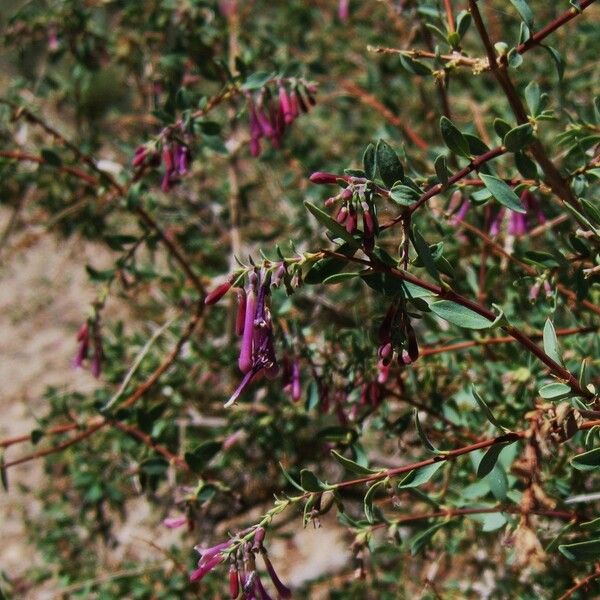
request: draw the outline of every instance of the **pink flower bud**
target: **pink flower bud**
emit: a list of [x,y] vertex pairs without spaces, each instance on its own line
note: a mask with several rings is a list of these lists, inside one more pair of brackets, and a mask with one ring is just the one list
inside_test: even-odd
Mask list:
[[541,282],[537,281],[531,286],[529,293],[529,299],[531,302],[535,302],[539,294],[541,286]]
[[339,0],[338,11],[338,15],[339,19],[343,22],[347,22],[349,18],[349,0]]
[[236,330],[236,334],[239,336],[243,335],[245,322],[246,300],[246,291],[242,288],[240,288],[237,293],[237,303],[236,324],[235,326]]
[[344,224],[348,217],[348,209],[346,206],[342,206],[339,210],[336,217],[336,221],[340,224]]
[[546,298],[552,298],[553,294],[553,291],[551,286],[548,280],[544,280],[544,284],[543,282]]
[[338,176],[334,174],[325,172],[315,172],[309,178],[312,183],[319,184],[337,184]]
[[233,600],[237,599],[239,592],[239,575],[237,570],[234,565],[231,565],[229,572],[229,581],[230,599]]
[[218,286],[212,291],[208,293],[205,299],[205,305],[212,305],[216,303],[228,292],[231,287],[232,283],[228,281]]
[[167,518],[163,520],[163,524],[168,528],[172,529],[181,527],[187,523],[187,517],[183,516],[177,517]]

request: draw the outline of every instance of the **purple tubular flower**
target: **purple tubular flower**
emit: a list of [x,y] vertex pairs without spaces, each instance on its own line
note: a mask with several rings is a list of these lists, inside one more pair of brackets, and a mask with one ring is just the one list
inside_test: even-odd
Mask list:
[[132,166],[136,167],[140,166],[145,160],[148,153],[146,147],[142,145],[136,148],[133,160],[132,161]]
[[281,582],[265,550],[261,552],[268,573],[280,597],[281,598],[286,599],[291,598],[291,590]]
[[516,236],[520,236],[524,235],[527,231],[527,225],[526,218],[524,214],[520,213],[512,212],[508,227],[508,234]]
[[291,104],[290,98],[287,91],[283,85],[280,85],[278,93],[279,97],[280,106],[283,112],[284,120],[286,124],[291,124],[294,120],[294,116]]
[[257,571],[254,580],[254,589],[257,593],[260,600],[273,600],[266,590]]
[[212,291],[208,293],[205,299],[205,305],[212,305],[216,303],[228,292],[232,285],[232,283],[228,281],[218,286]]
[[230,599],[234,600],[238,597],[240,588],[239,581],[239,575],[237,570],[234,565],[231,565],[229,572],[229,581]]
[[165,172],[161,181],[161,190],[165,193],[169,192],[171,188],[171,173],[172,172],[169,171]]
[[73,360],[73,365],[76,369],[82,366],[84,360],[87,358],[89,350],[90,340],[89,326],[86,321],[80,328],[77,334],[76,338],[79,344],[77,353]]
[[286,264],[282,261],[277,268],[275,272],[274,276],[272,280],[272,286],[276,288],[280,285],[287,272]]
[[255,532],[253,545],[253,549],[258,550],[262,547],[265,538],[266,532],[266,530],[262,527],[257,527]]
[[290,100],[291,112],[294,119],[298,117],[300,112],[299,97],[296,90],[292,90],[290,94]]
[[245,289],[241,288],[237,290],[237,304],[236,323],[235,327],[237,336],[242,336],[244,331],[246,306],[246,293]]
[[163,519],[163,525],[170,529],[179,528],[187,523],[187,517],[183,516],[178,517],[174,517]]
[[407,350],[403,349],[401,353],[401,357],[400,357],[399,361],[401,364],[408,365],[412,363],[413,362]]
[[348,208],[345,206],[341,206],[336,216],[336,221],[340,224],[344,224],[346,221],[348,217]]
[[269,309],[265,305],[266,297],[269,291],[269,287],[268,282],[263,282],[258,293],[254,323],[254,344],[253,369],[258,369],[257,373],[264,369],[267,377],[271,379],[275,377],[279,370],[275,354],[271,317]]
[[537,299],[540,291],[541,285],[540,281],[536,281],[530,288],[528,297],[531,302],[535,302]]
[[506,208],[500,208],[496,216],[492,222],[488,233],[492,236],[497,236],[500,232],[502,221],[504,217],[505,212]]
[[377,367],[378,371],[377,382],[380,384],[385,384],[388,380],[390,368],[390,364],[385,362],[384,360],[379,360]]
[[317,171],[312,174],[309,179],[312,183],[319,184],[336,184],[338,179],[337,175],[330,173]]
[[338,15],[339,19],[343,22],[347,22],[349,18],[349,0],[339,0],[338,11]]
[[189,151],[187,147],[181,145],[177,145],[175,153],[175,160],[177,171],[180,175],[184,175],[188,172],[189,162]]
[[464,200],[459,209],[452,217],[450,221],[451,225],[456,226],[460,224],[464,219],[470,207],[470,204],[468,200]]
[[249,373],[252,367],[252,344],[253,338],[254,320],[256,308],[256,295],[257,275],[254,273],[250,273],[250,282],[246,298],[246,305],[244,323],[244,328],[238,364],[240,369],[244,373]]
[[291,384],[292,392],[292,399],[295,403],[301,399],[301,390],[300,367],[299,359],[295,359],[292,364]]
[[548,280],[544,280],[543,284],[546,297],[547,298],[552,298],[553,294],[553,291],[551,286]]

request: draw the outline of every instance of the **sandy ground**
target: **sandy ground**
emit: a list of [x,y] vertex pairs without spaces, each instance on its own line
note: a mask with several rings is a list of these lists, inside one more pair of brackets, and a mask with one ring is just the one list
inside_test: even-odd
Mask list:
[[[19,251],[0,265],[0,390],[0,437],[4,438],[29,433],[36,425],[36,418],[46,414],[44,393],[48,385],[90,393],[97,383],[86,371],[71,369],[71,361],[76,349],[75,334],[95,293],[94,287],[90,285],[83,267],[88,262],[99,268],[108,263],[109,257],[103,250],[75,238],[58,241],[46,235],[26,249]],[[39,508],[30,490],[47,485],[40,460],[9,469],[9,493],[0,490],[0,568],[11,580],[20,579],[31,565],[41,564],[42,558],[27,539],[23,521],[35,515]],[[286,541],[275,541],[271,548],[271,555],[284,580],[295,586],[322,573],[342,569],[347,559],[348,550],[341,538],[341,530],[332,519],[327,519],[322,529],[298,530],[298,523],[292,523],[294,537]],[[123,557],[156,561],[162,558],[148,545],[140,544],[140,539],[150,539],[164,547],[178,542],[181,533],[157,526],[159,518],[142,497],[131,500],[128,519],[115,531],[120,543],[113,551],[99,549],[99,563],[117,565]],[[33,600],[44,600],[57,597],[51,580],[26,595]],[[7,450],[5,460],[11,460],[31,451],[31,443],[13,445]],[[124,307],[108,303],[106,319],[123,312]],[[0,230],[8,215],[0,212]]]

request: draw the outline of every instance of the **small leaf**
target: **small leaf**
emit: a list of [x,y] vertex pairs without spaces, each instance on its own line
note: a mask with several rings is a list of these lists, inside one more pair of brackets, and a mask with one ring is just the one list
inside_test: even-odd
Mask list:
[[402,479],[398,485],[399,488],[409,488],[416,487],[430,480],[433,475],[445,464],[445,461],[438,461],[426,466],[411,471]]
[[35,429],[33,430],[32,430],[30,435],[32,444],[35,445],[44,437],[45,433],[45,432],[39,429]]
[[404,169],[396,153],[386,141],[380,139],[377,144],[376,151],[376,162],[380,177],[386,186],[390,188],[398,181],[401,181],[404,177]]
[[7,474],[7,470],[5,466],[4,454],[4,450],[0,448],[0,480],[2,484],[3,489],[7,492],[9,491],[8,479]]
[[562,81],[564,74],[565,65],[559,52],[552,47],[539,44],[546,49],[555,63],[559,79],[559,81]]
[[300,473],[300,484],[303,490],[309,492],[318,492],[328,488],[309,470],[307,469],[302,469]]
[[428,308],[435,314],[441,318],[453,324],[470,329],[481,329],[490,328],[494,322],[470,309],[452,301],[444,300],[433,302]]
[[597,561],[600,557],[600,538],[597,539],[558,546],[558,550],[568,559],[574,561]]
[[490,474],[496,465],[499,456],[503,449],[511,444],[505,444],[499,443],[490,447],[483,456],[479,464],[477,471],[477,475],[479,478],[483,478]]
[[433,526],[429,528],[424,531],[418,533],[409,540],[411,554],[414,556],[419,553],[421,549],[423,549],[432,538],[438,530],[448,525],[452,521],[444,521]]
[[400,57],[400,62],[403,68],[409,73],[421,76],[425,76],[430,75],[432,71],[430,67],[419,61],[415,60],[408,56],[401,54]]
[[503,431],[508,432],[509,430],[505,427],[500,424],[495,417],[492,412],[483,399],[477,391],[473,385],[472,390],[473,397],[476,401],[484,414],[488,420],[496,427]]
[[323,280],[323,284],[327,285],[339,283],[347,280],[361,276],[361,272],[346,272],[334,274],[328,277]]
[[503,144],[510,152],[519,152],[532,143],[534,139],[532,124],[526,123],[511,129],[504,137]]
[[371,143],[369,143],[363,155],[363,168],[369,180],[373,180],[376,176],[376,163],[375,146]]
[[62,159],[53,149],[43,148],[40,153],[45,163],[49,165],[54,167],[58,167],[62,166]]
[[414,412],[414,416],[415,426],[420,439],[423,444],[426,448],[426,449],[435,454],[441,454],[441,452],[434,447],[427,437],[421,426],[418,415],[418,409],[415,408]]
[[207,467],[208,464],[222,448],[222,443],[215,441],[208,441],[199,445],[191,451],[185,453],[184,457],[187,464],[193,472],[198,473]]
[[517,152],[514,154],[515,164],[520,174],[525,178],[534,180],[538,179],[538,174],[537,167],[534,161],[526,154],[522,152]]
[[507,184],[502,180],[494,176],[481,173],[479,174],[486,188],[496,200],[508,208],[516,212],[522,213],[526,213],[526,210],[521,203],[518,197],[508,184]]
[[427,243],[416,228],[413,228],[411,235],[411,240],[421,262],[431,277],[438,281],[439,281],[439,274],[435,262],[428,244]]
[[510,0],[511,3],[515,8],[527,26],[531,28],[533,24],[534,16],[529,6],[525,0]]
[[379,487],[380,487],[385,483],[382,481],[380,481],[370,486],[364,498],[363,506],[365,515],[370,524],[374,522],[373,500],[374,500],[375,493]]
[[440,121],[441,134],[445,144],[451,151],[466,158],[470,158],[469,146],[467,140],[461,132],[447,117],[443,116]]
[[373,474],[378,472],[378,471],[363,466],[357,463],[352,460],[345,457],[333,449],[331,452],[334,457],[338,463],[351,472],[358,474],[365,475]]
[[482,532],[490,532],[495,531],[499,529],[505,525],[508,521],[507,517],[503,513],[499,512],[493,512],[495,513],[483,514],[475,514],[470,517],[477,521],[479,521],[482,525]]
[[472,19],[471,15],[469,11],[463,10],[457,15],[456,22],[456,30],[460,37],[462,39],[466,33],[471,23]]
[[504,501],[506,498],[508,490],[508,481],[506,473],[501,464],[497,463],[492,470],[486,477],[485,480],[494,496],[497,500]]
[[246,80],[242,86],[242,90],[255,90],[261,88],[272,79],[274,75],[272,72],[258,71],[259,72],[252,73]]
[[540,103],[541,95],[539,86],[536,81],[532,80],[526,87],[524,92],[527,105],[532,116],[537,116],[540,108]]
[[544,352],[558,364],[562,365],[562,360],[560,355],[558,339],[555,330],[554,326],[551,320],[547,318],[543,332],[543,342]]
[[297,489],[302,492],[304,491],[300,484],[295,481],[288,472],[282,464],[283,463],[279,462],[279,465],[286,480],[291,484]]
[[596,470],[600,469],[600,448],[596,448],[587,452],[577,455],[570,460],[571,464],[576,470],[585,471]]
[[391,188],[389,196],[391,200],[402,206],[410,206],[416,202],[420,198],[420,193],[408,186],[400,184],[401,185],[396,185]]
[[502,139],[504,138],[507,133],[511,130],[510,124],[500,118],[496,118],[493,123],[494,129],[497,135]]
[[326,213],[313,204],[307,201],[304,202],[306,207],[313,216],[335,236],[344,240],[350,248],[355,250],[359,248],[359,244],[348,231],[333,219]]
[[550,383],[539,388],[539,393],[542,398],[550,400],[556,400],[566,398],[572,394],[571,388],[567,385],[562,383]]
[[447,167],[446,159],[444,155],[440,155],[435,159],[434,166],[437,176],[439,180],[443,185],[447,184],[450,173]]

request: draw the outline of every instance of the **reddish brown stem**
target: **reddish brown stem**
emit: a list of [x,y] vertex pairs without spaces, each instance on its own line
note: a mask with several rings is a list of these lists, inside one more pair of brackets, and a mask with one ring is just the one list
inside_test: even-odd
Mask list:
[[594,572],[577,583],[567,590],[558,600],[566,600],[579,590],[581,590],[586,587],[595,579],[600,577],[600,564],[597,564]]

